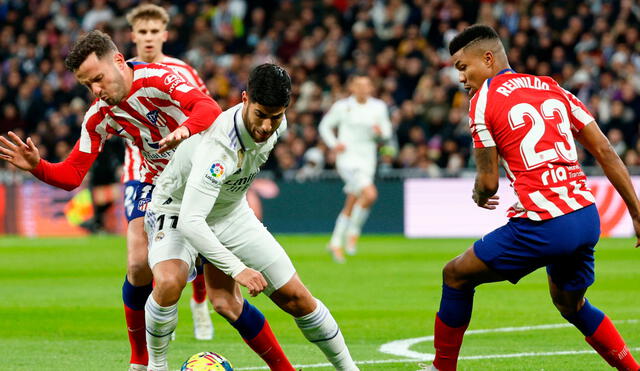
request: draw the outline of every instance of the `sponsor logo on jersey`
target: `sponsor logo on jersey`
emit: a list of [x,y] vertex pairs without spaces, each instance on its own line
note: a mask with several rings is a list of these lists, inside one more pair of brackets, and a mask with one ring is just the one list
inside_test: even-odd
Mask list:
[[209,168],[209,173],[205,174],[205,179],[206,179],[211,182],[216,184],[220,184],[220,179],[223,175],[225,170],[223,164],[218,162],[216,162]]
[[165,78],[164,80],[164,84],[168,86],[169,86],[169,93],[171,94],[179,84],[185,82],[182,78],[182,77],[176,74],[168,74]]
[[160,147],[159,142],[154,142],[150,141],[145,138],[144,140],[149,147],[155,149],[159,149]]
[[211,166],[210,170],[210,174],[215,178],[221,178],[224,173],[224,168],[223,164],[219,163],[215,163]]

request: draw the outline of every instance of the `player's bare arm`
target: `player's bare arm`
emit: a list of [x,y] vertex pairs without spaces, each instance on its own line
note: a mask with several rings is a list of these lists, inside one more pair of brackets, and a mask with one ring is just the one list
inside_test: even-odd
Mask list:
[[498,204],[499,197],[495,195],[498,189],[499,174],[498,169],[498,153],[496,147],[489,147],[485,148],[478,148],[474,149],[474,157],[476,162],[477,172],[472,198],[478,206],[491,210],[495,209]]
[[592,122],[574,135],[575,139],[579,141],[587,151],[593,155],[602,168],[605,174],[609,180],[623,199],[627,207],[632,218],[637,239],[636,243],[636,247],[640,246],[640,205],[627,169],[622,161],[610,144],[607,138],[602,132],[596,122]]
[[30,138],[27,138],[26,143],[21,140],[15,133],[9,131],[6,135],[10,138],[8,139],[3,136],[0,136],[0,158],[5,160],[22,170],[29,171],[33,170],[38,164],[40,160],[39,150],[37,148]]

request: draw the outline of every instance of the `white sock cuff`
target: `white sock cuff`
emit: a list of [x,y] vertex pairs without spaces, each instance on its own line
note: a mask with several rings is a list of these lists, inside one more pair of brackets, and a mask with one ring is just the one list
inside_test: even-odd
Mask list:
[[319,327],[325,320],[330,313],[326,306],[318,299],[314,298],[316,300],[317,306],[315,310],[308,314],[294,319],[301,329],[307,329]]

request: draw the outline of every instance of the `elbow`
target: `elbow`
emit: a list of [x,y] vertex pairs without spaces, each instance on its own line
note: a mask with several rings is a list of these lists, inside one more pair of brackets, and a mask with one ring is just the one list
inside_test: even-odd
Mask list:
[[178,219],[178,222],[176,228],[181,234],[186,237],[189,236],[190,231],[189,226],[192,225],[187,218],[181,215],[180,215]]

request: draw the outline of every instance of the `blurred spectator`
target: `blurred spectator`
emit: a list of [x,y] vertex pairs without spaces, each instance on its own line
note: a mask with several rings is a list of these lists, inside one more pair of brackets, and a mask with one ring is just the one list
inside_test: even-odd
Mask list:
[[[380,152],[380,172],[400,168],[427,169],[428,175],[454,175],[469,167],[470,140],[467,121],[468,98],[457,81],[457,72],[449,66],[448,41],[467,25],[480,22],[494,26],[503,39],[512,66],[519,72],[550,75],[586,103],[608,136],[616,140],[616,149],[631,161],[638,152],[640,117],[640,18],[635,1],[578,1],[552,2],[540,0],[474,2],[465,0],[368,0],[362,1],[224,0],[215,2],[158,0],[172,15],[165,52],[192,63],[224,109],[239,102],[249,69],[266,61],[284,64],[294,80],[294,100],[287,113],[293,135],[278,146],[278,156],[267,167],[280,176],[308,172],[307,153],[323,153],[323,168],[335,169],[335,158],[317,136],[317,123],[335,101],[346,96],[345,80],[354,73],[365,73],[372,78],[375,92],[388,106],[394,128],[397,150]],[[65,154],[64,146],[71,146],[79,133],[84,107],[93,99],[85,88],[78,85],[62,63],[72,44],[84,30],[99,28],[111,33],[118,46],[131,57],[133,51],[123,14],[139,1],[131,0],[51,0],[43,1],[9,1],[1,4],[0,21],[0,131],[20,128],[37,139],[43,151],[53,158]],[[585,164],[594,163],[590,155],[584,153]]]

